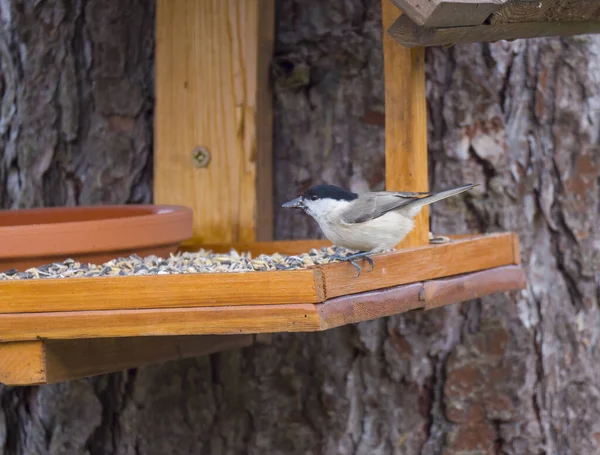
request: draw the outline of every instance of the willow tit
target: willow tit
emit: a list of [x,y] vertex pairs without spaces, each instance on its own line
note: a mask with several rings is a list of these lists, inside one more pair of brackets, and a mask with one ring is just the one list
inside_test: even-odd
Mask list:
[[369,255],[392,249],[409,234],[414,227],[414,219],[424,206],[475,188],[476,184],[469,184],[436,193],[424,192],[370,192],[359,194],[331,185],[319,185],[311,187],[299,197],[284,203],[282,207],[301,209],[316,221],[326,237],[336,246],[359,251],[349,256],[336,258],[350,263],[358,270],[356,276],[360,276],[360,268],[354,260],[363,257],[373,269],[374,264]]

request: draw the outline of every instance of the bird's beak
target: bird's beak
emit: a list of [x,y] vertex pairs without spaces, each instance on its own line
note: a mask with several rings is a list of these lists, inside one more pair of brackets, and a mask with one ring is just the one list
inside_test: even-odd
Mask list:
[[282,207],[287,208],[304,208],[304,205],[301,197],[298,197],[283,204]]

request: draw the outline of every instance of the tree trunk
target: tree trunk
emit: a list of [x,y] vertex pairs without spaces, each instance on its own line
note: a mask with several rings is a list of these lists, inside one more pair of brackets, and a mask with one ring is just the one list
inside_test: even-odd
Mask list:
[[[600,451],[600,313],[600,36],[477,44],[427,50],[427,63],[431,183],[434,190],[471,181],[482,185],[469,194],[432,205],[432,228],[437,234],[518,230],[529,288],[516,295],[500,294],[450,307],[411,313],[313,334],[276,334],[274,343],[90,379],[43,387],[1,388],[0,445],[3,454],[214,454],[592,454]],[[0,202],[2,207],[150,201],[153,39],[153,3],[149,0],[36,1],[8,0],[0,3],[1,131]],[[383,75],[380,0],[280,0],[273,82],[275,86],[276,226],[278,238],[319,237],[316,225],[305,216],[279,210],[279,204],[310,184],[326,181],[359,190],[384,188]]]

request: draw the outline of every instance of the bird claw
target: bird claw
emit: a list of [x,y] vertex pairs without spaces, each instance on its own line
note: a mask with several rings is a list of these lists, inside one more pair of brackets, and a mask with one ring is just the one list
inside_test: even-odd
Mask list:
[[340,261],[349,262],[353,266],[354,266],[357,271],[357,273],[354,278],[360,277],[361,271],[361,267],[354,261],[361,258],[367,261],[371,267],[368,272],[371,272],[374,268],[374,263],[373,259],[368,256],[369,252],[361,252],[354,254],[344,257],[345,256],[335,255],[331,257]]
[[432,244],[443,244],[448,243],[452,240],[449,237],[445,236],[437,236],[435,235],[431,232],[429,232],[429,243]]

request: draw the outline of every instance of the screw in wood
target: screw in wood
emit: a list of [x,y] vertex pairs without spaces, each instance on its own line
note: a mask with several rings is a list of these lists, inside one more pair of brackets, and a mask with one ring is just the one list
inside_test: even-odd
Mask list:
[[211,154],[207,148],[203,146],[197,146],[192,152],[193,161],[196,167],[204,168],[207,167],[210,162],[211,158]]

